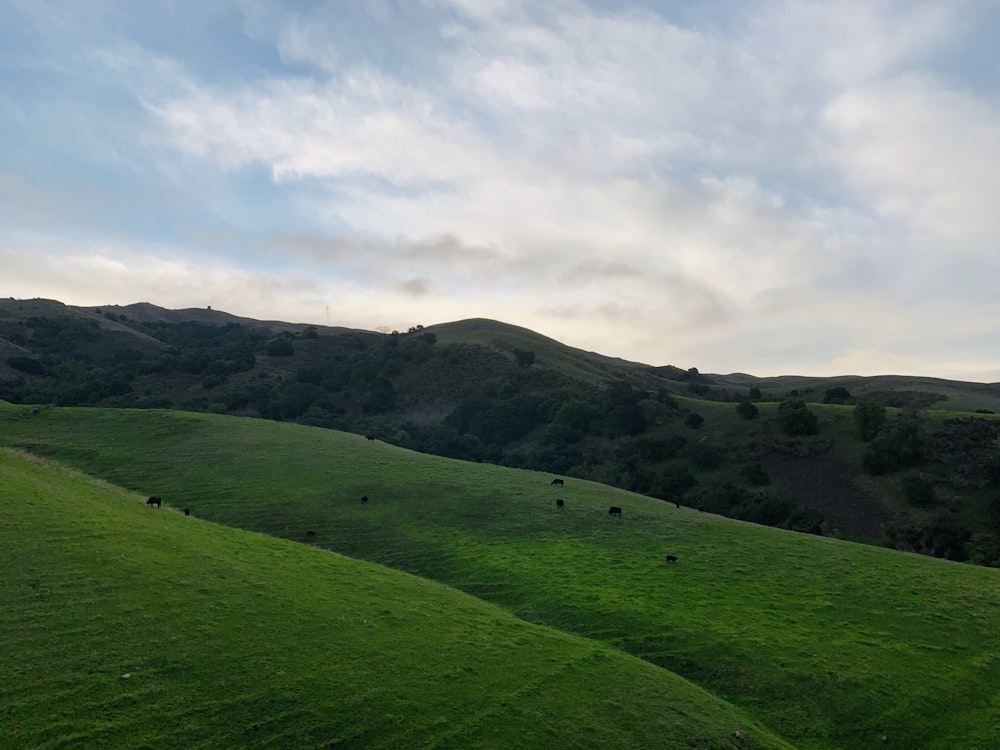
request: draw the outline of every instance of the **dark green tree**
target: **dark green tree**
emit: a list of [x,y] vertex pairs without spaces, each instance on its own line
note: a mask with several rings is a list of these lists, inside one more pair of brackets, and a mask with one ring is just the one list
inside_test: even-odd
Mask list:
[[752,486],[762,486],[767,485],[770,481],[770,477],[759,462],[743,466],[740,470],[739,477]]
[[897,469],[915,465],[923,458],[923,442],[918,423],[912,419],[902,419],[890,430],[882,430],[871,442],[868,449],[862,457],[862,463],[868,472],[875,475],[884,474]]
[[901,482],[902,487],[905,499],[912,506],[919,508],[925,508],[934,506],[937,502],[937,498],[935,489],[932,483],[921,477],[917,476],[906,476]]
[[688,444],[684,451],[684,455],[692,464],[697,469],[705,471],[716,469],[720,464],[722,459],[722,455],[718,448],[709,442],[698,441]]
[[886,423],[886,410],[883,405],[872,401],[861,401],[854,408],[854,417],[861,439],[866,442],[872,441]]
[[536,356],[534,351],[515,348],[513,351],[515,358],[519,366],[524,367],[528,367],[535,363],[536,359]]
[[607,419],[608,424],[612,432],[617,435],[636,435],[646,431],[648,425],[639,408],[635,405],[619,404],[612,409]]
[[678,501],[681,496],[697,484],[696,478],[689,469],[681,465],[672,465],[666,467],[659,476],[654,479],[652,492],[653,496],[670,501]]
[[777,410],[777,419],[779,426],[783,433],[789,436],[806,436],[818,434],[818,422],[815,414],[809,410],[803,400],[788,400],[780,403]]
[[45,375],[46,369],[42,362],[34,358],[22,356],[13,356],[8,358],[7,363],[12,368],[28,374],[39,375]]
[[844,386],[836,386],[826,390],[823,401],[824,403],[833,404],[844,404],[852,396]]
[[695,412],[690,412],[685,419],[685,425],[692,429],[698,429],[703,425],[705,421],[703,416]]
[[669,408],[675,409],[680,408],[676,400],[670,392],[666,389],[661,387],[657,391],[655,399]]
[[587,402],[572,396],[561,404],[553,419],[553,423],[584,433],[588,432],[591,425],[600,415],[597,409]]
[[292,343],[286,339],[273,339],[265,344],[265,353],[270,356],[290,356],[294,355],[294,347]]
[[756,418],[759,412],[758,408],[751,401],[741,401],[736,406],[737,413],[744,419],[749,420]]

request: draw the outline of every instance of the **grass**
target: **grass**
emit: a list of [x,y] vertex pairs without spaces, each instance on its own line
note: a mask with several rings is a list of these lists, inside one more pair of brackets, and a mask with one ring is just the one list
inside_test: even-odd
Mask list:
[[[443,582],[503,607],[523,619],[587,637],[677,673],[735,705],[800,748],[994,748],[1000,719],[1000,572],[740,523],[570,478],[563,490],[550,487],[547,475],[424,456],[355,436],[279,423],[180,413],[46,408],[34,417],[23,407],[0,408],[0,442],[53,457],[142,494],[160,494],[173,508],[191,506],[198,517],[302,542],[311,528],[316,545]],[[606,516],[611,504],[625,508],[622,520]],[[665,552],[680,556],[678,565],[663,564]],[[565,511],[555,510],[555,497],[566,499]]]
[[297,544],[144,507],[140,496],[7,450],[0,450],[0,545],[4,574],[0,579],[0,746],[11,748],[127,747],[158,748],[294,747],[341,748],[459,747],[730,748],[734,730],[744,734],[742,748],[790,747],[713,696],[667,672],[598,643],[520,621],[504,611],[452,589],[413,576]]
[[626,372],[646,368],[645,366],[574,348],[525,328],[487,319],[476,318],[431,326],[426,330],[434,332],[441,344],[457,343],[474,344],[486,347],[510,350],[517,348],[534,352],[541,363],[565,376],[593,386],[600,386],[610,380],[622,377]]

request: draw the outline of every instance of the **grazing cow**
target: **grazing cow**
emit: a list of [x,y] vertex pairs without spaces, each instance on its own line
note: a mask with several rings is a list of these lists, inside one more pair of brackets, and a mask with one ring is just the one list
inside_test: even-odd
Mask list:
[[150,496],[146,502],[146,506],[151,506],[155,505],[158,509],[161,508],[162,499],[159,496]]
[[550,484],[553,486],[564,486],[564,480],[560,478],[556,478],[552,480]]
[[677,556],[668,554],[665,558],[666,563],[675,563],[679,560]]
[[622,515],[622,508],[617,506],[610,506],[608,513],[609,516],[616,516],[620,518]]
[[556,506],[559,510],[564,508],[564,503],[563,499],[557,499],[556,502]]
[[191,512],[190,508],[186,508],[188,507],[184,508],[184,512],[185,516],[190,516]]
[[675,502],[675,507],[679,509],[681,507],[679,502]]
[[363,503],[367,503],[369,498],[367,497],[369,496],[365,495],[361,497],[361,502]]
[[306,535],[311,538],[316,536],[316,532],[313,530],[307,530]]
[[372,442],[374,442],[376,438],[375,437],[374,435],[369,434],[365,436],[367,441]]

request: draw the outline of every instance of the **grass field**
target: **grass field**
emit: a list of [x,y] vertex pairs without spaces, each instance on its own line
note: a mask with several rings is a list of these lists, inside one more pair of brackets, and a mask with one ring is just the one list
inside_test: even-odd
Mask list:
[[[799,748],[997,748],[1000,722],[1000,572],[736,522],[570,478],[562,490],[549,486],[550,476],[420,455],[352,435],[279,423],[169,412],[69,409],[30,410],[9,405],[0,408],[0,442],[54,458],[144,495],[159,493],[172,508],[192,507],[197,517],[326,548],[440,581],[504,607],[519,618],[581,635],[680,674],[740,708]],[[624,507],[621,520],[606,515],[610,504]],[[680,556],[675,566],[662,562],[666,552]],[[557,512],[554,498],[565,498],[566,509]]]
[[25,456],[0,449],[0,553],[4,574],[0,579],[0,746],[7,748],[223,748],[227,747],[334,748],[471,747],[730,748],[736,730],[742,747],[789,748],[735,709],[670,673],[601,644],[524,622],[497,608],[437,583],[301,545],[144,507],[141,497]]

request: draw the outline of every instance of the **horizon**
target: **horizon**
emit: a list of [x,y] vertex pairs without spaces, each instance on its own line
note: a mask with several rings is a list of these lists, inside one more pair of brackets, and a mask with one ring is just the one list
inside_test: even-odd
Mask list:
[[1000,3],[776,0],[715,4],[559,0],[541,6],[514,0],[455,0],[275,3],[259,0],[139,5],[122,0],[93,0],[84,5],[42,0],[0,6],[0,237],[1,295],[93,307],[137,297],[167,309],[210,307],[244,317],[384,331],[479,317],[521,326],[574,347],[629,361],[758,376],[863,377],[890,374],[984,383],[1000,383],[999,214],[991,204],[1000,187],[1000,57],[992,51],[1000,31]]
[[[787,372],[770,375],[762,375],[742,370],[723,372],[709,371],[697,366],[674,362],[648,362],[640,360],[631,360],[597,350],[582,350],[588,353],[611,358],[617,358],[636,364],[660,368],[670,366],[686,370],[694,366],[703,374],[723,377],[734,376],[746,376],[762,379],[793,377],[823,378],[828,379],[853,378],[889,378],[906,377],[944,380],[985,385],[1000,385],[1000,382],[991,382],[940,377],[936,375],[919,375],[889,372],[879,372],[866,375],[855,373],[821,373]],[[141,301],[127,304],[75,305],[57,300],[37,297],[12,300],[18,301],[45,300],[83,308],[114,308],[121,309],[136,305],[150,305],[174,312],[183,312],[197,310],[204,310],[264,322],[273,322],[332,328],[352,328],[347,326],[342,326],[332,321],[325,323],[310,321],[280,319],[272,316],[260,317],[237,315],[229,311],[209,306],[201,307],[166,308],[148,301]],[[424,329],[428,329],[476,320],[510,326],[517,325],[502,320],[472,316],[474,317],[420,324]],[[366,332],[386,335],[403,332],[398,329],[381,329],[353,328]],[[531,332],[545,337],[567,346],[573,345],[534,329],[525,329]]]

